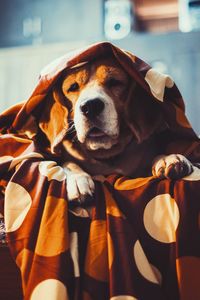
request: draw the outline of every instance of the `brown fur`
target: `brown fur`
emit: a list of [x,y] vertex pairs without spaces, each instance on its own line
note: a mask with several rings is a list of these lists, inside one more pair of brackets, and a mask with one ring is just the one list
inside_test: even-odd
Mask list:
[[[76,69],[70,70],[59,79],[54,87],[53,91],[46,101],[46,106],[40,121],[40,127],[48,139],[52,150],[62,149],[63,160],[71,160],[77,163],[87,171],[90,175],[103,174],[108,174],[116,172],[125,175],[132,175],[137,176],[151,172],[151,163],[153,159],[157,154],[155,136],[157,131],[161,129],[162,117],[158,103],[152,98],[134,82],[131,82],[128,75],[113,58],[99,60]],[[70,129],[74,116],[74,111],[80,92],[89,85],[94,85],[97,83],[104,88],[105,92],[112,98],[119,118],[120,128],[117,144],[109,149],[89,150],[84,145],[77,141],[75,132]],[[109,79],[114,78],[119,80],[120,84],[113,85],[109,85]],[[70,88],[76,81],[79,85],[79,89],[70,92]]]

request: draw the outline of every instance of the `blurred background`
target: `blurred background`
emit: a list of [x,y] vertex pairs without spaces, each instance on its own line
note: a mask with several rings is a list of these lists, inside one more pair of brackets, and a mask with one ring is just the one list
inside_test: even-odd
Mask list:
[[108,40],[121,47],[132,52],[143,59],[162,72],[170,74],[174,79],[184,97],[186,104],[186,111],[189,119],[197,133],[200,134],[200,1],[196,0],[5,0],[0,0],[0,112],[17,102],[27,100],[37,82],[40,71],[43,67],[54,59],[73,49],[104,40]]

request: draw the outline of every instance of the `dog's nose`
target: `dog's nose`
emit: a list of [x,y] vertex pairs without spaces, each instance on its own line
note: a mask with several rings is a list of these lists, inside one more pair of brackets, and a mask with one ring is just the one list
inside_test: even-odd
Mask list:
[[105,106],[103,101],[98,98],[94,98],[86,101],[82,104],[81,104],[80,108],[84,115],[90,118],[92,118],[96,117],[103,111],[104,107]]

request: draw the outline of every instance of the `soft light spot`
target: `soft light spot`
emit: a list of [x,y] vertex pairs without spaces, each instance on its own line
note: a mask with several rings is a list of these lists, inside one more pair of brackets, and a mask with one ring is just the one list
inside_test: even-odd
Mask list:
[[124,219],[124,216],[118,207],[110,192],[104,187],[104,191],[106,202],[106,214],[113,215],[111,216],[118,217],[123,217]]
[[91,224],[86,256],[85,263],[85,272],[90,276],[97,280],[105,282],[109,281],[108,280],[108,260],[107,239],[107,232],[106,221],[102,220],[94,220]]
[[112,239],[110,234],[108,231],[107,235],[108,251],[108,266],[110,270],[111,268],[113,263],[114,257],[114,248]]
[[143,178],[129,179],[125,178],[127,177],[122,177],[116,180],[115,184],[114,185],[115,189],[120,190],[130,190],[135,189],[144,185],[151,181],[151,180],[155,178],[152,176]]
[[146,206],[144,212],[143,219],[145,228],[150,235],[152,237],[156,240],[165,243],[170,243],[175,242],[176,238],[175,232],[179,223],[180,216],[178,207],[174,199],[168,194],[162,194],[153,198]]
[[9,182],[5,191],[5,221],[6,231],[9,232],[17,230],[22,224],[31,206],[32,202],[31,196],[30,195],[22,186],[18,184],[13,182]]
[[[40,227],[39,234],[38,232],[37,242],[36,246],[35,251],[38,255],[50,257],[51,256],[55,256],[61,253],[66,251],[69,247],[68,234],[67,236],[66,229],[68,227],[67,210],[67,203],[65,199],[51,196],[47,196],[45,204],[43,211]],[[58,232],[59,228],[63,229]]]

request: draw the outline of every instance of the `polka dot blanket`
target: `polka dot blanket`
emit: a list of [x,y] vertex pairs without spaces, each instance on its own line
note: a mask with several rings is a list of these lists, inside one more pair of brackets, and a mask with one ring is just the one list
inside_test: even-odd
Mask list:
[[163,154],[180,153],[186,156],[194,163],[200,162],[200,142],[185,116],[183,100],[171,77],[159,73],[137,57],[116,47],[108,42],[102,42],[66,55],[43,70],[39,82],[30,98],[24,103],[15,106],[3,113],[0,118],[1,133],[0,138],[0,214],[4,215],[7,241],[14,259],[21,272],[24,299],[72,300],[150,300],[200,300],[200,169],[194,167],[193,173],[179,180],[159,179],[152,176],[129,178],[113,174],[100,181],[95,180],[95,192],[93,205],[89,210],[83,207],[69,208],[66,189],[66,175],[62,167],[62,156],[45,147],[45,143],[37,143],[37,122],[45,98],[57,79],[66,69],[93,59],[101,55],[114,55],[129,74],[159,104],[168,125],[166,130],[160,138]]

